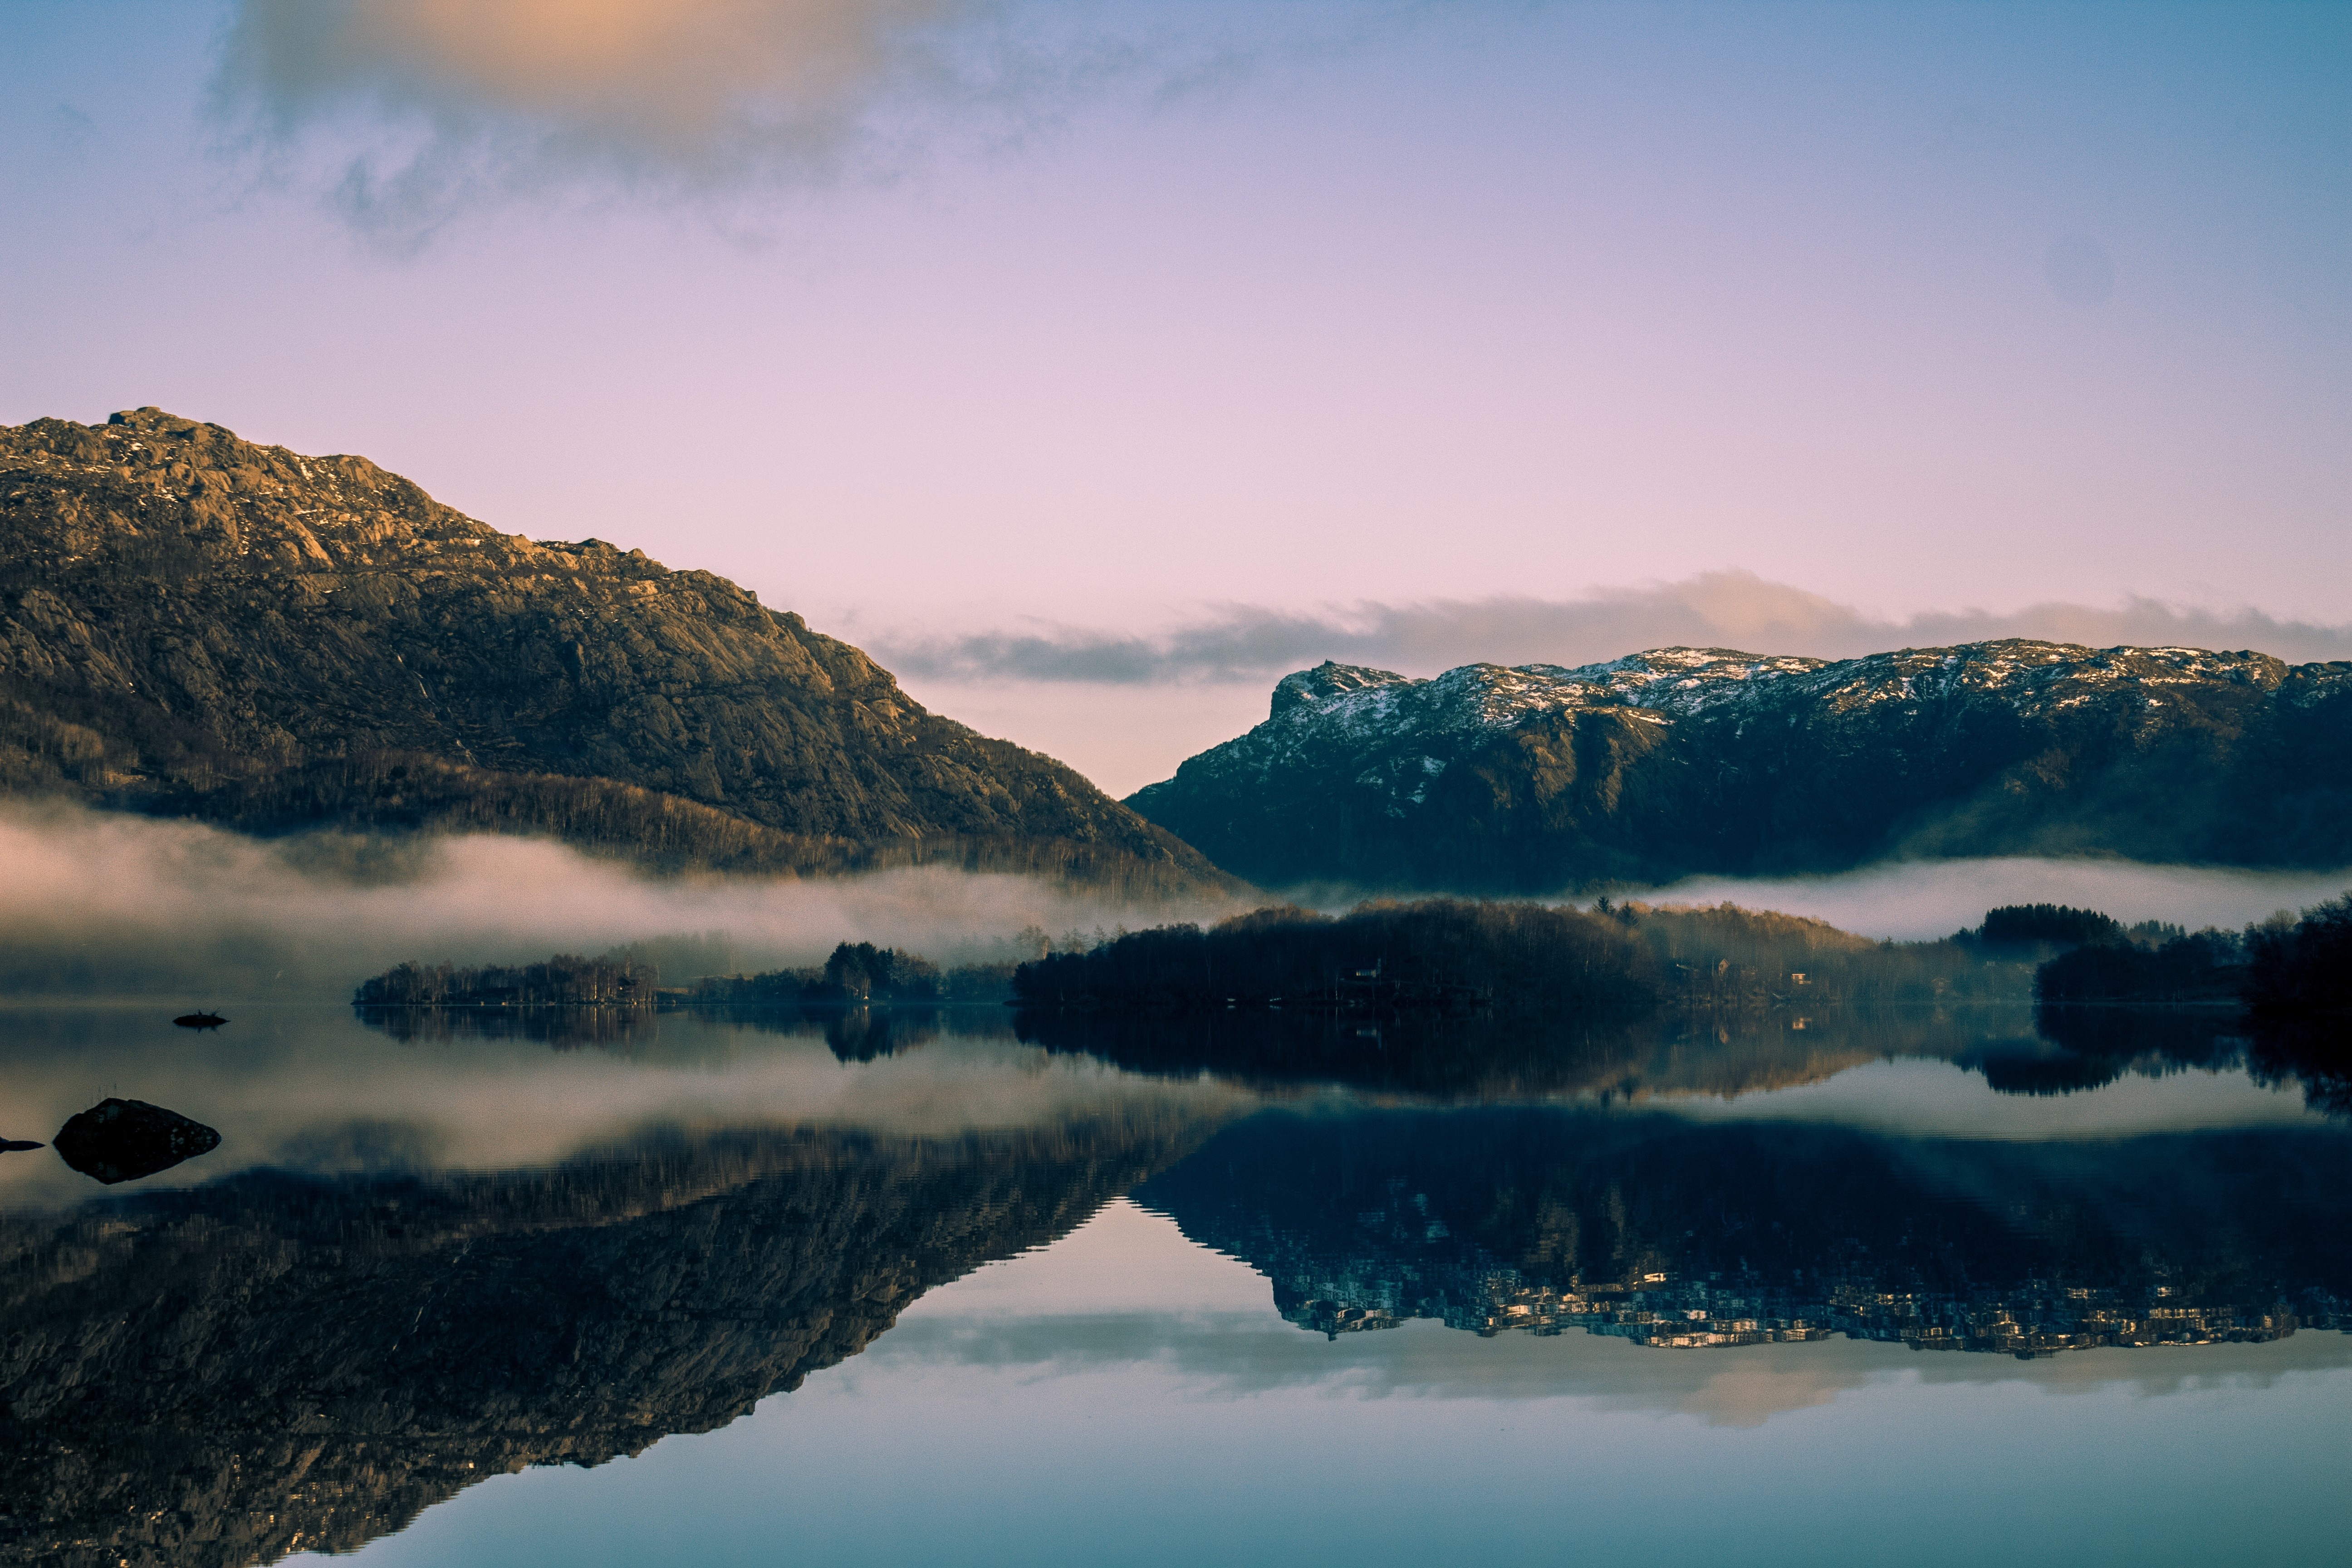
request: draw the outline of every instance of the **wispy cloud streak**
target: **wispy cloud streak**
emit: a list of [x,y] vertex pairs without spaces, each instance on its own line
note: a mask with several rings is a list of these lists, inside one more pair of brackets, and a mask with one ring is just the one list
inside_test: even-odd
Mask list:
[[1844,658],[1893,649],[2021,637],[2089,645],[2186,646],[2266,652],[2294,662],[2352,658],[2352,626],[2280,620],[2251,607],[2224,612],[2136,597],[2113,609],[2052,602],[2002,614],[1974,610],[1926,613],[1901,619],[1876,617],[1823,596],[1741,572],[1721,572],[1652,587],[1607,590],[1566,602],[1509,596],[1401,605],[1370,603],[1306,612],[1234,605],[1154,636],[1064,626],[929,639],[867,634],[866,641],[888,665],[909,676],[945,680],[1007,680],[1144,685],[1192,681],[1256,681],[1329,658],[1423,674],[1472,662],[1587,664],[1660,646],[1724,647],[1760,653]]

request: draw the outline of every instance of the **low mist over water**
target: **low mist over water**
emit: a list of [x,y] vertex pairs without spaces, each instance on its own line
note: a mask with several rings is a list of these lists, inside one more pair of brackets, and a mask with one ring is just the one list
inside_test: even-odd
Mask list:
[[360,979],[404,961],[512,962],[669,938],[677,961],[715,973],[814,963],[843,940],[914,950],[942,962],[992,962],[1022,955],[1014,938],[1030,927],[1054,937],[1221,916],[1244,905],[1181,900],[1139,906],[1037,879],[921,867],[831,879],[650,878],[547,841],[491,836],[443,838],[307,834],[264,841],[189,822],[20,805],[0,814],[0,860],[10,871],[0,895],[0,990],[19,994],[110,992],[342,995]]
[[[1034,956],[1015,940],[1026,929],[1060,940],[1188,921],[1211,922],[1277,896],[1135,902],[1035,878],[919,867],[837,879],[651,878],[551,842],[506,837],[405,837],[319,832],[265,841],[190,822],[21,805],[0,814],[0,858],[11,872],[0,893],[0,992],[25,994],[110,993],[341,996],[361,978],[405,960],[509,963],[636,942],[667,942],[665,966],[724,973],[814,963],[843,940],[913,950],[945,963]],[[1738,904],[1809,915],[1870,937],[1927,941],[1977,923],[1989,907],[2049,901],[2102,910],[2122,920],[2232,927],[2316,903],[2352,887],[2352,872],[2292,873],[2024,858],[1979,860],[1890,862],[1832,877],[1697,879],[1640,895],[1654,901]],[[1297,894],[1335,910],[1353,904],[1354,893]]]
[[1640,896],[1658,901],[1710,904],[1727,900],[1747,907],[1807,915],[1875,939],[1933,940],[1978,924],[1987,910],[2014,904],[2055,903],[2102,910],[2128,924],[2153,919],[2195,930],[2209,926],[2232,928],[2266,918],[2279,910],[2299,910],[2352,889],[2352,868],[2329,872],[2266,872],[2236,868],[2147,865],[2119,860],[2006,858],[1984,859],[1888,861],[1835,876],[1770,879],[1696,878]]

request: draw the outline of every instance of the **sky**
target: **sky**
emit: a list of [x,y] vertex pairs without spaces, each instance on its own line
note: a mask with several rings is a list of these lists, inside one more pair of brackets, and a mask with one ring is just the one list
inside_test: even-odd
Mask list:
[[1423,674],[1474,659],[1578,663],[1677,641],[1836,656],[1986,635],[2256,647],[2295,659],[2352,656],[2352,9],[2339,5],[1961,5],[1132,4],[1104,0],[184,0],[0,6],[0,423],[155,405],[306,452],[361,452],[493,526],[541,539],[601,538],[730,577],[876,652],[930,707],[1066,759],[1120,794],[1260,719],[1276,678],[1326,656]]

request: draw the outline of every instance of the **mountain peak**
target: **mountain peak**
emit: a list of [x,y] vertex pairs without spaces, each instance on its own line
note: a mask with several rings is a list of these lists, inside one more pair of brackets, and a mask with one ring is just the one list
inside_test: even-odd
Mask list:
[[1272,697],[1269,718],[1276,718],[1301,706],[1313,706],[1350,692],[1407,682],[1408,678],[1394,672],[1370,668],[1340,665],[1328,658],[1317,667],[1287,675],[1276,684]]
[[977,852],[991,868],[1053,868],[1164,887],[1223,884],[1203,858],[1060,764],[926,711],[866,656],[709,572],[675,570],[601,540],[531,542],[467,517],[361,457],[307,457],[148,406],[91,426],[52,418],[0,429],[0,786],[273,830],[318,824],[531,831],[667,863],[811,869]]
[[145,405],[139,408],[114,412],[108,418],[106,426],[177,434],[203,428],[228,434],[223,427],[169,413],[154,405]]

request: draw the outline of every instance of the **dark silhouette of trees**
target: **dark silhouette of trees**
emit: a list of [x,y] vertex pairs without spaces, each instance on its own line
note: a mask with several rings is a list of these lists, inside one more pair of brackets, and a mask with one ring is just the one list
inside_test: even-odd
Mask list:
[[2069,929],[2084,934],[2083,944],[2042,964],[2036,973],[2036,995],[2043,1004],[2125,1003],[2157,1005],[2237,1000],[2257,1017],[2302,1018],[2352,1015],[2352,893],[2305,910],[2300,921],[2289,923],[2281,917],[2246,928],[2242,934],[2210,929],[2191,934],[2171,934],[2158,944],[2132,939],[2145,928],[2126,930],[2102,913],[2049,906],[2028,906],[1989,912],[1984,931]]
[[2256,927],[2248,933],[2249,957],[2245,993],[2250,1009],[2260,1015],[2281,1017],[2352,1014],[2352,892],[2304,911],[2302,919],[2290,928]]
[[654,1005],[658,986],[658,971],[651,964],[625,956],[584,957],[559,953],[541,963],[520,966],[454,967],[446,963],[429,967],[411,962],[362,983],[352,999],[357,1006]]
[[2085,945],[2116,945],[2129,941],[2123,925],[2103,912],[2067,906],[2040,903],[2028,905],[2006,906],[1989,910],[1977,935],[1981,942],[1990,944],[2016,944],[2054,942]]
[[[2032,906],[2026,910],[2047,931],[2075,916],[2074,930],[2096,932],[2113,927],[2116,940],[2088,942],[2040,964],[2035,978],[2038,1030],[2076,1055],[2112,1058],[2110,1077],[2126,1056],[2148,1055],[2152,1015],[2132,1016],[2122,1009],[2224,1004],[2241,1011],[2226,1024],[2232,1050],[2242,1047],[2247,1066],[2259,1082],[2300,1082],[2312,1107],[2335,1115],[2352,1114],[2352,893],[2305,910],[2299,921],[2277,916],[2236,933],[2213,929],[2189,934],[2151,922],[2126,930],[2095,912]],[[2205,1058],[2174,1048],[2158,1053],[2184,1062]]]
[[1370,902],[1338,919],[1295,908],[1265,909],[1202,929],[1188,923],[1121,935],[1084,953],[1056,953],[1020,966],[1013,978],[1016,999],[1029,1005],[1101,1005],[1185,1009],[1258,1003],[1387,1012],[1505,1010],[1612,1011],[1647,1007],[1658,997],[1655,960],[1618,922],[1606,917],[1526,903],[1483,903],[1433,900],[1412,903]]
[[822,966],[775,971],[751,975],[709,976],[697,980],[689,996],[693,1004],[793,1005],[822,1007],[871,1004],[924,1004],[1003,1001],[1009,991],[1010,965],[964,966],[945,971],[918,953],[876,947],[872,942],[841,942]]
[[2249,1058],[2259,1077],[2301,1079],[2310,1104],[2336,1115],[2352,1115],[2352,893],[2305,910],[2301,920],[2290,927],[2273,925],[2251,928],[2245,995],[2254,1035]]
[[840,994],[842,1000],[938,1001],[942,990],[939,968],[919,955],[877,948],[871,942],[839,943],[823,968],[823,985]]
[[2245,945],[2234,933],[2210,930],[2174,938],[2153,949],[2129,943],[2084,945],[2040,965],[2035,981],[2037,999],[2046,1005],[2126,1002],[2156,1005],[2237,1002],[2244,972]]
[[2023,963],[1960,942],[1880,943],[1809,918],[1738,908],[1600,904],[1591,912],[1527,903],[1437,900],[1368,903],[1338,919],[1294,907],[1263,909],[1204,930],[1190,924],[1158,928],[1023,964],[1014,976],[1015,1000],[1027,1006],[1117,1006],[1178,1010],[1273,1004],[1359,1011],[1630,1011],[1663,1005],[1707,1012],[1990,998],[2022,999],[2031,973]]
[[[664,994],[656,967],[635,949],[616,950],[594,960],[562,954],[531,965],[466,967],[410,962],[361,984],[352,1003],[362,1010],[509,1007],[782,1005],[833,1008],[878,1004],[1001,1003],[1010,997],[1013,964],[961,966],[945,971],[918,953],[877,948],[870,942],[841,942],[823,965],[750,974],[706,975]],[[413,1034],[420,1026],[412,1023],[399,1027]]]

